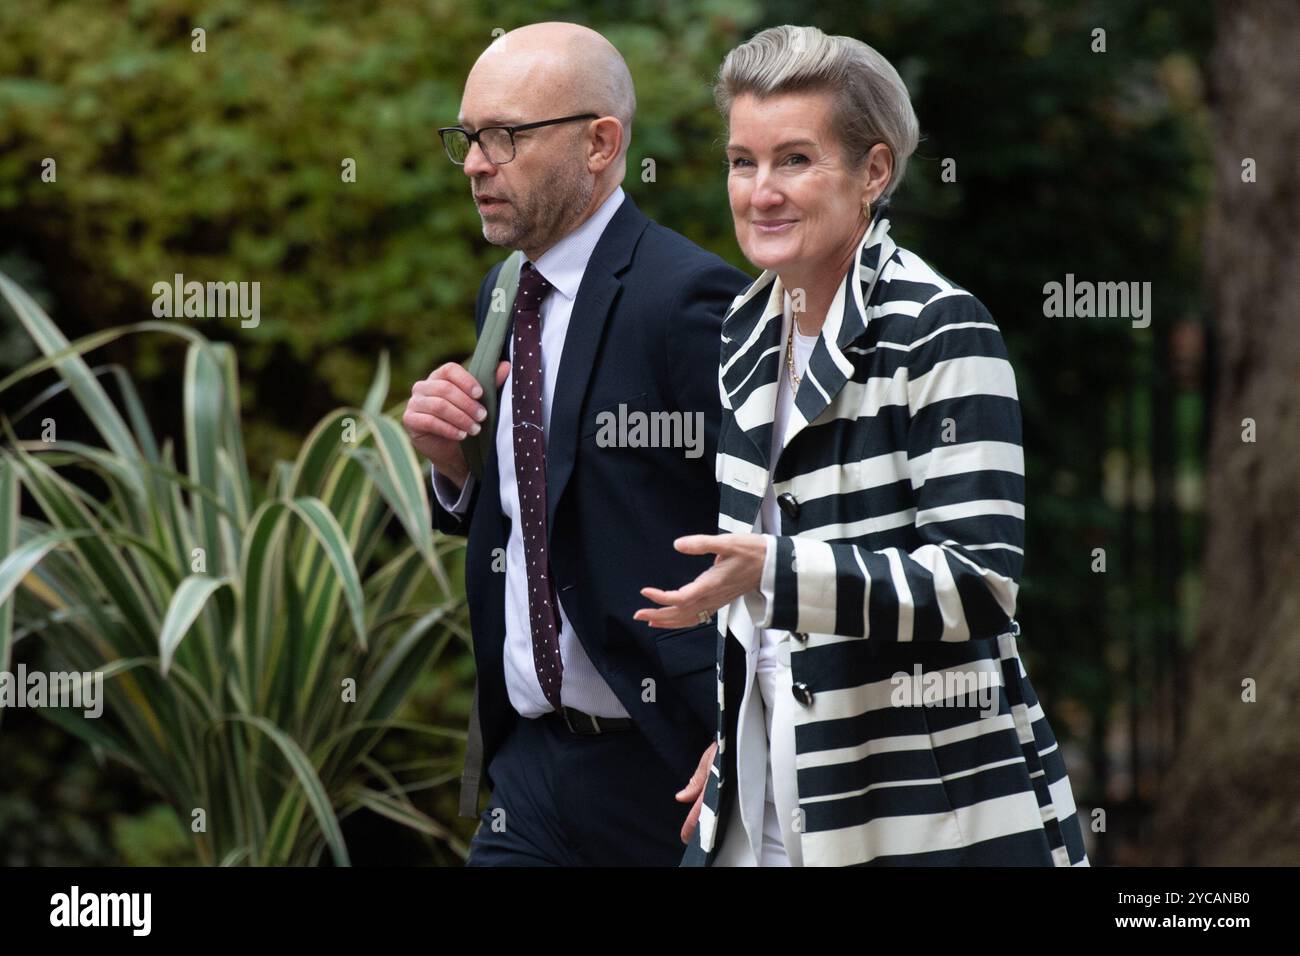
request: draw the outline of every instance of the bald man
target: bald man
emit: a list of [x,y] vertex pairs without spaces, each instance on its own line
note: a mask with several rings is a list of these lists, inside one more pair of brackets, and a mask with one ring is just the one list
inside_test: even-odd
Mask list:
[[[578,25],[543,22],[502,35],[480,56],[465,84],[457,127],[440,130],[451,161],[463,164],[488,243],[522,251],[525,261],[497,376],[498,412],[481,480],[470,477],[462,443],[482,422],[481,390],[463,366],[447,363],[415,385],[403,420],[414,445],[433,465],[436,525],[444,532],[467,535],[466,584],[478,676],[477,715],[491,795],[470,848],[469,865],[678,865],[684,853],[680,833],[689,807],[674,798],[715,733],[715,642],[712,622],[664,634],[634,620],[645,581],[691,581],[710,561],[674,551],[676,537],[717,530],[718,496],[714,468],[719,419],[718,369],[722,315],[750,280],[741,272],[645,216],[621,188],[636,107],[632,80],[621,55],[603,36]],[[471,725],[461,812],[477,813],[479,778]],[[480,333],[501,265],[484,277],[475,310]]]

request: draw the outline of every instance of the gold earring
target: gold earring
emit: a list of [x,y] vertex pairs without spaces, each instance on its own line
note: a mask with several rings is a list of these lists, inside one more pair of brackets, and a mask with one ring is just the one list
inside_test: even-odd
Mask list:
[[871,217],[870,210],[870,203],[863,203],[862,209],[862,213],[864,218],[869,222]]

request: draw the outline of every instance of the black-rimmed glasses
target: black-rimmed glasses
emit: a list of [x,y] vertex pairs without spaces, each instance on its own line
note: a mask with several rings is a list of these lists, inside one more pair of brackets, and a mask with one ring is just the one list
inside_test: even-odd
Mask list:
[[478,143],[487,161],[495,165],[502,165],[511,162],[515,157],[514,133],[563,123],[599,118],[599,114],[587,113],[512,126],[489,126],[472,133],[459,126],[439,128],[438,132],[448,155],[453,163],[463,165],[468,155],[472,143]]

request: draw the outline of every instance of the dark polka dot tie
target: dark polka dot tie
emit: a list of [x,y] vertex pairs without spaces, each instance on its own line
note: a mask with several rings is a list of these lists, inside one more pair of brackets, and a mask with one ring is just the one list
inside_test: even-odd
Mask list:
[[534,663],[540,685],[545,697],[557,711],[561,709],[562,660],[560,651],[557,600],[549,567],[547,544],[547,495],[545,443],[542,408],[543,383],[540,306],[551,286],[529,261],[522,267],[515,301],[512,367],[513,450],[529,592],[529,607]]

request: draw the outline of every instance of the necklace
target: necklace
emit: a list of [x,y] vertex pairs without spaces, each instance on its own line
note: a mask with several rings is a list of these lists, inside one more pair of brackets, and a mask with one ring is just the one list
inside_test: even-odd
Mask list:
[[794,333],[793,322],[790,334],[787,338],[786,359],[786,363],[793,390],[797,392],[802,377],[796,374],[793,352],[793,341]]
[[786,364],[793,391],[797,392],[801,381],[801,376],[796,373],[796,369],[794,357],[794,339],[797,328],[797,318],[792,316],[790,331],[787,338],[786,357]]

